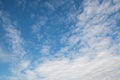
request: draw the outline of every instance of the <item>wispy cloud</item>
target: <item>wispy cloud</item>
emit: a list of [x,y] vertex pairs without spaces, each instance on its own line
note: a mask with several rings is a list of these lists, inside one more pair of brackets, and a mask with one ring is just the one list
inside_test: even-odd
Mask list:
[[8,37],[8,41],[10,45],[13,50],[13,53],[23,56],[25,53],[24,48],[23,50],[22,46],[24,43],[23,39],[21,37],[21,32],[20,34],[19,30],[18,30],[13,26],[15,25],[12,25],[11,21],[9,24],[5,19],[5,23],[3,23],[3,25],[7,33],[6,34],[7,39]]
[[14,59],[9,63],[14,63],[18,60],[24,59],[23,58],[26,53],[25,49],[24,48],[24,40],[21,36],[21,32],[16,28],[17,24],[9,18],[9,15],[3,14],[5,13],[1,11],[1,16],[0,17],[2,21],[2,26],[4,29],[6,33],[5,34],[5,38],[7,39],[4,39],[8,42],[6,43],[10,46],[6,46],[10,49],[9,51],[11,52],[6,52],[10,54],[7,54],[7,57],[12,57],[9,59]]

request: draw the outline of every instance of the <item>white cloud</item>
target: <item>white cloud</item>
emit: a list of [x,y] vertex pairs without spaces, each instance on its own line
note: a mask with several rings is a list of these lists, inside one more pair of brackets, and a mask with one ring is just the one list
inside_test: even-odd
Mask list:
[[88,58],[86,57],[84,57],[76,59],[73,61],[72,62],[67,60],[55,61],[46,62],[45,64],[40,65],[40,67],[36,68],[35,71],[38,74],[44,75],[45,79],[43,80],[62,80],[60,79],[65,80],[91,80],[95,79],[93,80],[106,80],[104,79],[115,80],[113,79],[119,80],[118,75],[120,73],[119,68],[120,64],[119,63],[120,60],[119,57],[114,56],[107,54],[109,55],[105,55],[108,53],[103,53],[103,55],[100,55],[93,60],[88,60]]
[[35,69],[31,70],[29,69],[25,71],[24,77],[25,75],[26,77],[27,78],[22,77],[22,76],[17,79],[21,79],[34,80],[40,79],[45,80],[62,80],[60,79],[65,80],[94,80],[92,79],[97,80],[105,80],[107,79],[112,80],[116,79],[114,80],[119,80],[119,76],[120,72],[119,68],[120,64],[119,63],[120,61],[119,56],[110,55],[109,52],[101,52],[100,54],[96,56],[96,58],[91,60],[89,57],[89,56],[80,57],[75,59],[75,60],[70,61],[70,60],[65,58],[61,60],[46,61],[44,64],[36,65],[38,66],[33,68]]
[[23,62],[22,60],[20,64],[21,68],[25,69],[29,67],[30,63],[30,62],[26,60],[27,61],[24,60]]
[[30,70],[27,70],[25,71],[26,75],[26,79],[29,80],[37,80],[37,75],[36,77],[37,74]]

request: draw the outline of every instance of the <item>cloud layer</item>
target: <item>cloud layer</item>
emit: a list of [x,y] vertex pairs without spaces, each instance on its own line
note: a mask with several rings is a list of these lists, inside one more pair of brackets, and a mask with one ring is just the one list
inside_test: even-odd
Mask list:
[[[76,19],[75,24],[70,26],[69,31],[63,34],[61,38],[59,43],[61,44],[60,49],[57,50],[54,54],[50,54],[51,51],[52,53],[52,45],[42,45],[42,47],[40,51],[44,57],[37,58],[36,60],[32,60],[31,58],[24,58],[25,54],[29,54],[24,49],[24,40],[21,36],[21,32],[16,28],[15,27],[16,25],[12,23],[8,16],[6,17],[2,15],[0,15],[3,21],[3,26],[6,32],[7,37],[12,48],[11,48],[13,52],[14,53],[18,56],[22,56],[22,59],[18,59],[18,61],[13,61],[12,63],[16,62],[18,64],[13,64],[11,70],[12,74],[11,76],[7,76],[8,80],[119,80],[120,78],[119,73],[120,75],[120,49],[119,51],[120,43],[120,35],[119,37],[120,31],[119,33],[120,28],[118,24],[118,20],[120,20],[120,1],[118,0],[83,0],[81,4],[83,11],[81,12],[80,13],[79,8],[77,12],[67,14],[68,22],[69,22],[69,19]],[[32,28],[33,32],[33,34],[39,34],[39,29],[41,29],[41,26],[45,25],[48,19],[49,18],[47,18],[40,19],[41,22],[38,21],[36,25],[35,23]],[[53,11],[61,5],[62,5],[66,2],[61,2],[59,5],[47,2],[46,1],[46,6],[48,7]],[[73,2],[70,3],[73,4]]]

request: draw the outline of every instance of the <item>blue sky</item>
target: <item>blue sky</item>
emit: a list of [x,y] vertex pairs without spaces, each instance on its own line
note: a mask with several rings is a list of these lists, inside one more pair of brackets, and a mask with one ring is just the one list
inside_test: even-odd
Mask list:
[[0,0],[0,80],[119,80],[120,78],[119,73],[120,75],[120,51],[119,46],[120,48],[120,0]]

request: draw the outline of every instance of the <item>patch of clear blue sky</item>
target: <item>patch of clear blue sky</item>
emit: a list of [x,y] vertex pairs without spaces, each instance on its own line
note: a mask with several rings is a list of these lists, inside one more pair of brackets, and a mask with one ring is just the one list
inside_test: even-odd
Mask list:
[[10,75],[10,72],[9,67],[10,67],[8,63],[0,62],[0,76],[9,75]]

